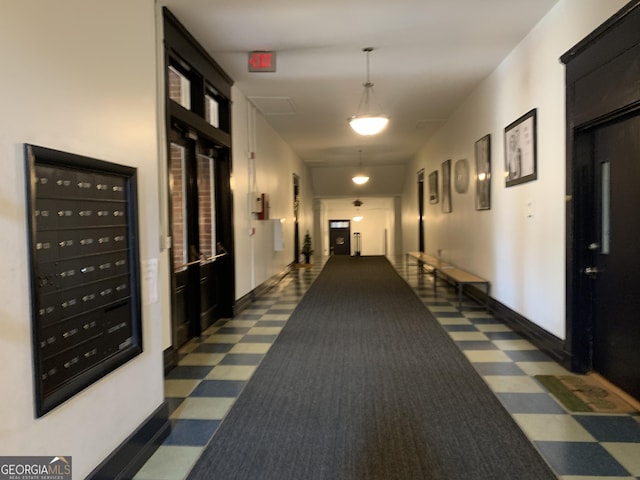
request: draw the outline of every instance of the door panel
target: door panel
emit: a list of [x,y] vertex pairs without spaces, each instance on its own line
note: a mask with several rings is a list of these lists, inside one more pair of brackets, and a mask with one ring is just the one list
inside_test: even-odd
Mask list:
[[424,170],[422,169],[417,173],[418,181],[418,210],[419,214],[418,219],[418,234],[419,232],[418,245],[419,251],[425,252],[424,218],[425,214],[424,207]]
[[178,348],[191,338],[200,336],[201,332],[217,320],[219,299],[218,242],[216,236],[215,150],[193,135],[183,135],[173,130],[169,159],[170,186],[172,222],[172,246],[174,267],[172,280],[173,292],[172,326],[174,347]]
[[199,266],[200,274],[200,316],[201,328],[205,329],[215,321],[218,302],[218,291],[216,281],[217,272],[216,265],[216,238],[215,219],[216,215],[215,198],[214,157],[212,151],[205,151],[198,154],[197,164],[198,206],[198,231],[199,257],[201,261]]
[[171,233],[172,243],[173,268],[172,287],[173,292],[172,299],[172,329],[173,343],[176,348],[187,342],[190,338],[187,294],[188,274],[188,244],[186,223],[187,185],[187,155],[186,146],[171,142],[169,160],[169,181],[171,205],[172,229]]
[[187,342],[190,338],[186,306],[187,302],[186,295],[186,269],[182,271],[174,272],[174,282],[172,300],[172,338],[173,344],[177,347],[181,346]]
[[330,254],[341,255],[351,255],[350,236],[350,220],[330,220]]
[[640,269],[640,225],[638,221],[638,206],[640,202],[640,114],[599,127],[593,132],[594,160],[594,189],[595,195],[593,231],[593,242],[586,247],[593,252],[593,265],[586,266],[584,273],[593,280],[594,343],[593,360],[595,370],[633,396],[640,399],[640,297],[636,283]]
[[300,196],[300,178],[297,174],[293,174],[293,203],[294,225],[294,263],[298,263],[300,260],[299,231],[299,218]]

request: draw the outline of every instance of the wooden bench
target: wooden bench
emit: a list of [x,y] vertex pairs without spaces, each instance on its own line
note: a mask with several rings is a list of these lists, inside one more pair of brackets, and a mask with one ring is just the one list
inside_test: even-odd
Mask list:
[[462,297],[464,285],[471,284],[480,285],[484,285],[486,291],[485,304],[487,311],[489,311],[489,303],[490,285],[489,281],[441,260],[431,255],[426,254],[422,252],[407,252],[407,259],[412,258],[417,261],[421,271],[425,271],[423,267],[427,267],[428,271],[434,275],[434,293],[437,287],[438,274],[456,284],[458,295],[458,309],[462,311]]

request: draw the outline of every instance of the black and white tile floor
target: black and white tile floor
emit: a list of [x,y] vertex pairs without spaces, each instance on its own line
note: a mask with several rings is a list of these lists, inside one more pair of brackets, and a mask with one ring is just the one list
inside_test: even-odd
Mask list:
[[[625,480],[640,479],[640,417],[636,415],[577,414],[566,411],[533,377],[542,374],[562,374],[567,372],[534,346],[472,302],[464,302],[462,312],[458,312],[455,292],[449,287],[439,285],[435,294],[429,276],[419,275],[415,266],[408,266],[401,256],[391,262],[412,287],[473,365],[561,480]],[[172,433],[136,475],[135,480],[180,480],[186,477],[207,443],[283,327],[300,300],[323,266],[315,266],[296,269],[234,319],[222,319],[208,329],[200,339],[191,341],[181,349],[179,366],[170,372],[165,379],[165,395],[171,409]]]

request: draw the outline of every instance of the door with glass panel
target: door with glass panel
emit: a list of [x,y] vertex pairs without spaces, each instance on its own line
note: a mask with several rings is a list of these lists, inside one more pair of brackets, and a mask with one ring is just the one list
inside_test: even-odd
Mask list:
[[424,219],[425,215],[424,206],[424,169],[422,169],[417,173],[418,189],[418,235],[419,233],[418,245],[419,251],[424,252],[425,250]]
[[594,155],[596,212],[592,240],[586,247],[593,253],[592,264],[585,266],[584,273],[593,281],[594,293],[594,338],[593,365],[595,370],[636,398],[640,398],[640,333],[638,282],[640,275],[640,227],[638,223],[638,188],[640,177],[640,112],[632,116],[611,122],[595,129],[590,133]]
[[638,188],[640,179],[640,112],[584,131],[578,138],[579,155],[592,156],[591,212],[585,211],[586,241],[584,247],[587,259],[581,271],[591,285],[593,324],[593,369],[633,396],[640,399],[640,324],[638,313],[640,309],[640,297],[636,283],[640,266],[640,231],[637,206],[640,199]]
[[191,338],[200,336],[203,329],[212,324],[218,317],[219,290],[217,261],[226,255],[226,251],[217,240],[216,233],[215,171],[216,149],[192,134],[183,134],[173,131],[171,137],[169,156],[169,182],[171,203],[172,247],[173,271],[172,283],[173,293],[173,310],[172,315],[174,348],[178,348]]
[[330,254],[333,255],[351,255],[350,232],[350,220],[329,220]]
[[294,221],[294,258],[293,260],[294,264],[300,261],[299,231],[299,217],[300,195],[300,177],[294,173],[293,176],[293,199]]

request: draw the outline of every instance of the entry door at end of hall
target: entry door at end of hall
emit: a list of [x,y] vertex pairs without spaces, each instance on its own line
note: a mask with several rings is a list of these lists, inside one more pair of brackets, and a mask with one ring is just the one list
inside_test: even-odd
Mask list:
[[640,399],[640,213],[640,111],[633,116],[608,123],[593,129],[584,141],[591,143],[593,154],[593,165],[594,219],[591,239],[585,246],[592,254],[592,264],[585,266],[583,273],[592,279],[593,287],[593,369],[604,377],[636,398]]
[[178,348],[191,338],[200,336],[201,331],[216,320],[219,291],[217,268],[218,251],[216,237],[216,218],[214,165],[215,159],[215,150],[206,146],[198,139],[172,132],[169,163],[172,229],[173,274],[172,283],[172,334],[174,347]]
[[330,244],[330,254],[341,255],[351,255],[350,236],[350,220],[329,220]]

